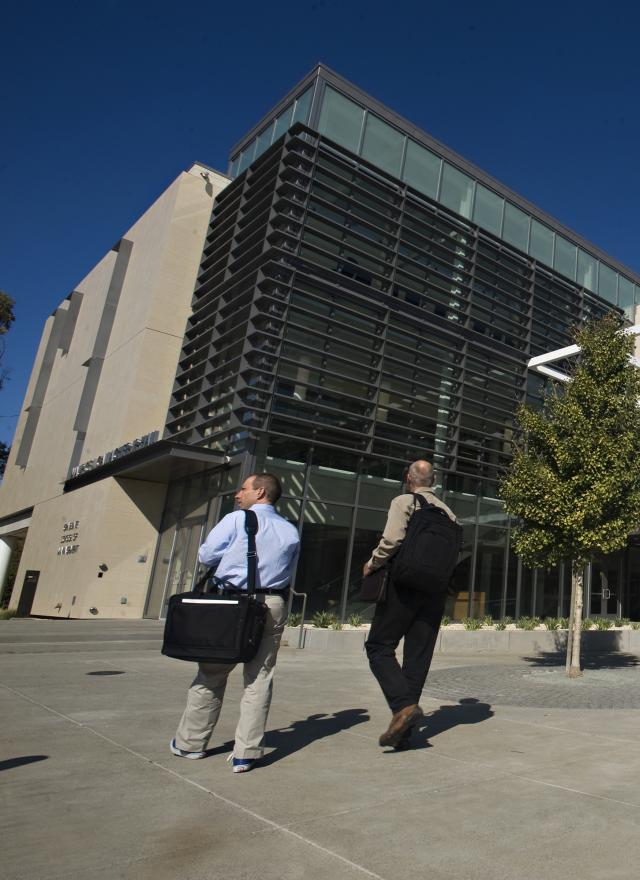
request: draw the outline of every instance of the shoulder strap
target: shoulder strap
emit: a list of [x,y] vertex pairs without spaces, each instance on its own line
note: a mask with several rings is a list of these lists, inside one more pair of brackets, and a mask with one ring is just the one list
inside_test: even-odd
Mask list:
[[421,508],[430,503],[424,498],[424,496],[419,493],[412,493],[414,500],[414,510],[415,508],[415,502],[417,501],[419,502],[418,506]]
[[258,530],[258,519],[254,510],[245,510],[245,530],[247,534],[248,549],[247,552],[247,594],[255,594],[256,568],[256,557],[257,559],[255,537]]

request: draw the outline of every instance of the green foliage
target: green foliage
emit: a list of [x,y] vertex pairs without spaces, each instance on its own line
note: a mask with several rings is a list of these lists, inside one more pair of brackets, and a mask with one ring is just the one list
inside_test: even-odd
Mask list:
[[559,628],[560,620],[554,617],[546,617],[543,622],[548,630],[553,631],[557,630]]
[[494,620],[490,614],[487,614],[482,617],[481,622],[482,620],[482,625],[487,626],[491,626],[494,624]]
[[631,619],[622,617],[620,618],[615,619],[615,626],[618,627],[622,627],[630,624],[630,620]]
[[363,623],[363,619],[361,614],[357,613],[353,613],[347,617],[347,623],[351,626],[355,627],[359,627]]
[[613,311],[599,321],[590,322],[574,334],[581,351],[580,360],[571,367],[572,381],[561,386],[552,385],[546,394],[540,411],[523,405],[517,414],[522,435],[516,446],[509,472],[499,488],[507,510],[519,523],[513,535],[513,547],[526,565],[547,568],[564,559],[572,559],[574,566],[585,564],[594,552],[610,553],[626,546],[627,536],[640,521],[640,406],[640,371],[628,362],[634,346],[633,337],[619,333],[621,319]]
[[0,610],[0,620],[10,619],[16,616],[16,610],[14,609],[9,610],[9,609],[4,608]]
[[569,618],[565,617],[561,617],[559,618],[558,619],[558,628],[562,630],[567,629],[568,629],[569,623]]
[[[11,447],[7,445],[4,441],[0,441],[0,477],[4,475],[5,470],[9,455]],[[0,378],[0,388],[2,383]]]
[[539,617],[520,616],[516,622],[516,626],[521,629],[526,630],[534,630],[541,622]]
[[593,619],[589,618],[584,618],[581,623],[581,629],[584,630],[589,630],[594,626],[595,622]]
[[451,622],[451,620],[447,615],[443,616],[441,622],[441,626],[448,626]]
[[597,617],[594,622],[597,630],[607,630],[613,627],[613,621],[610,619],[602,617]]
[[462,621],[466,630],[478,630],[482,628],[483,623],[482,619],[466,617]]
[[301,613],[297,612],[292,612],[288,614],[287,625],[292,627],[296,627],[300,625],[302,618]]
[[640,629],[640,622],[634,621],[632,622],[631,623],[631,627],[633,630],[637,630]]
[[330,627],[331,629],[339,631],[343,629],[343,623],[335,619],[331,622]]
[[[13,308],[15,301],[4,292],[0,292],[0,365],[4,354],[4,341],[2,338],[8,331],[15,318]],[[1,389],[8,376],[8,370],[0,368],[0,387]],[[8,455],[8,450],[5,446],[4,455],[4,465]],[[3,464],[2,472],[5,470]]]
[[338,623],[334,614],[326,611],[318,611],[312,616],[311,623],[318,628],[326,628],[333,627],[334,623]]
[[497,621],[495,625],[496,630],[497,630],[501,631],[506,629],[507,624],[505,619],[500,619],[502,620]]

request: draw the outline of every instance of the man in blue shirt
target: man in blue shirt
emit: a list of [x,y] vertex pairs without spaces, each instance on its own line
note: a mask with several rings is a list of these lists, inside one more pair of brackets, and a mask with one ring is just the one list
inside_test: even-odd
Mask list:
[[[216,578],[229,582],[237,589],[247,589],[247,537],[243,510],[254,510],[258,519],[256,589],[258,599],[267,605],[268,611],[263,637],[255,657],[244,665],[244,688],[232,757],[233,772],[249,771],[263,753],[263,739],[271,700],[274,669],[287,614],[288,587],[293,573],[299,548],[299,536],[296,528],[273,509],[282,494],[281,482],[270,473],[249,475],[236,494],[237,510],[227,515],[214,527],[199,551],[199,560],[203,565],[216,566]],[[236,664],[200,663],[198,673],[190,687],[186,707],[170,748],[174,755],[194,759],[202,758],[219,717],[228,676]]]

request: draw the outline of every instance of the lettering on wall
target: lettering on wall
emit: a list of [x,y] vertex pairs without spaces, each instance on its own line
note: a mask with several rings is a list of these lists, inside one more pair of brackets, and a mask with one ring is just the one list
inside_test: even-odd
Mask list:
[[78,552],[79,548],[79,520],[70,520],[63,523],[63,531],[59,541],[59,545],[57,551],[57,556],[66,556]]
[[156,442],[159,436],[159,431],[154,431],[116,448],[96,457],[73,468],[71,472],[71,478],[75,478],[88,471],[92,470],[117,459],[121,458]]

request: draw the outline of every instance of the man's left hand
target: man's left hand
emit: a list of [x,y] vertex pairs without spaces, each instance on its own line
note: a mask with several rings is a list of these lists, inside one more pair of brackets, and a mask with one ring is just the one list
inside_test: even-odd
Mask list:
[[363,567],[363,576],[367,576],[372,573],[374,569],[370,566],[369,562],[367,562]]

